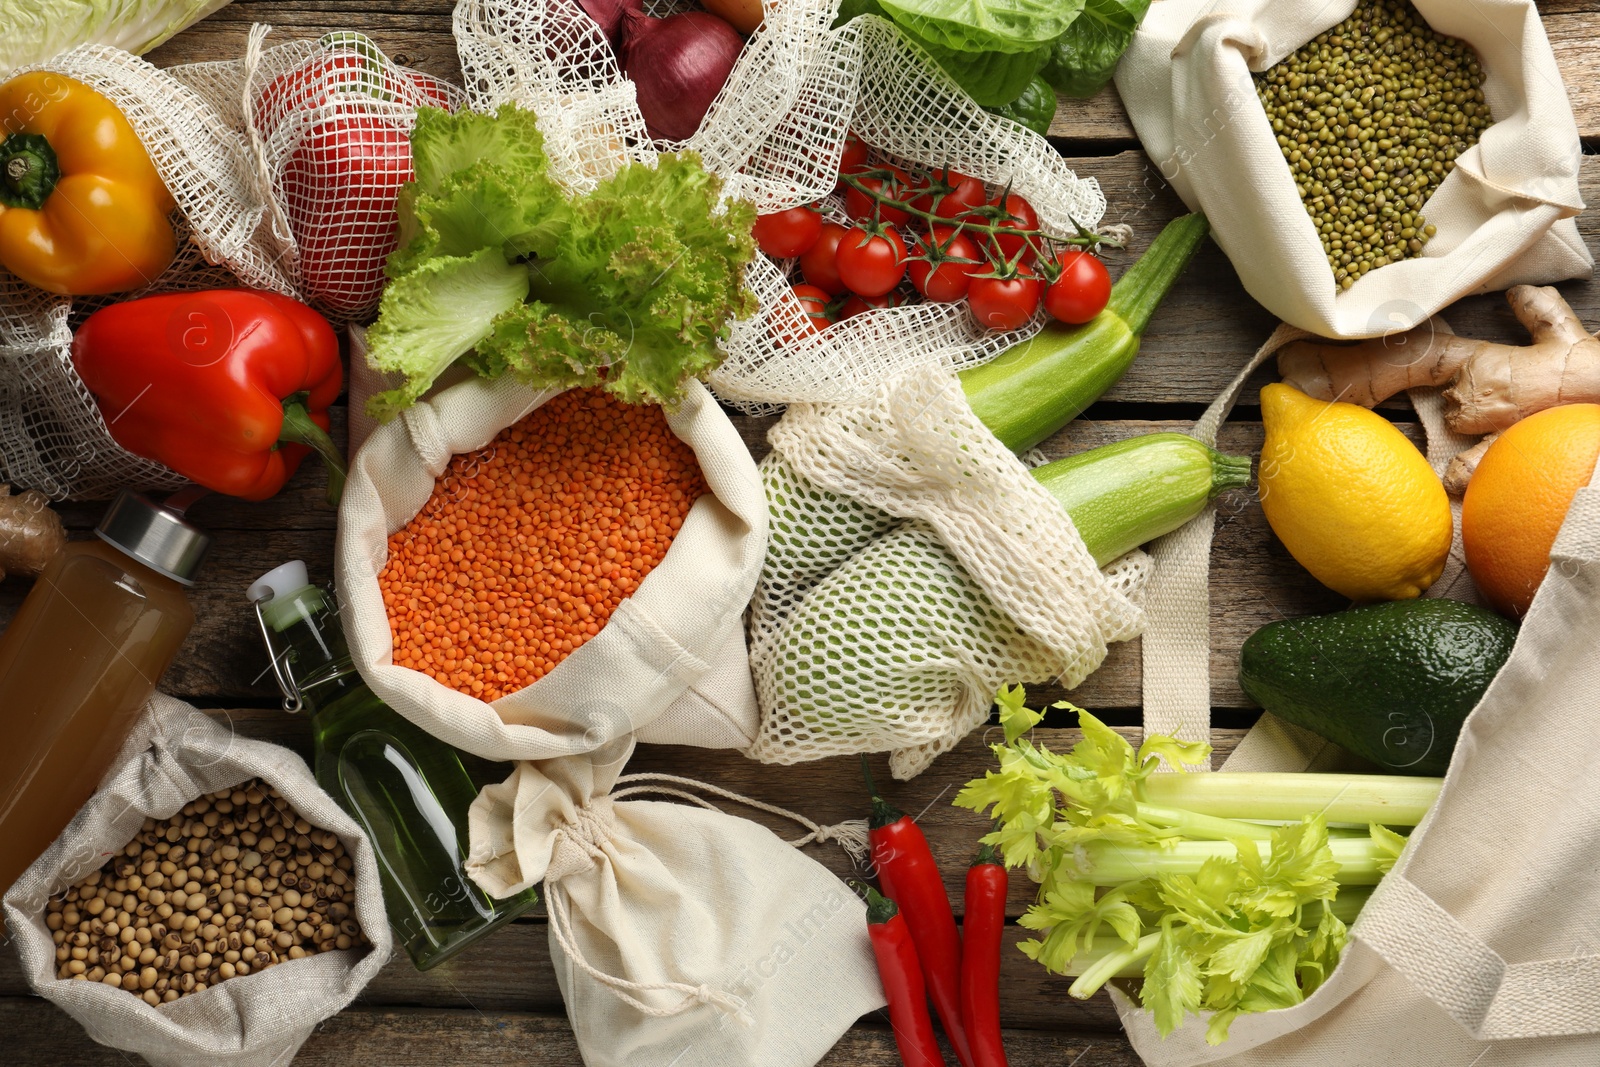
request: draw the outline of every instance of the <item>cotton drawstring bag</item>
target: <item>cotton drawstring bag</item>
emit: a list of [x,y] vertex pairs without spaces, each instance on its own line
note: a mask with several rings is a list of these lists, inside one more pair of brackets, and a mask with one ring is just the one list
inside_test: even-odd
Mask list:
[[[889,163],[950,168],[1023,195],[1037,209],[1042,227],[1061,237],[1098,226],[1106,205],[1097,181],[1078,177],[1042,136],[978,107],[921,48],[908,43],[889,21],[866,15],[833,29],[839,0],[773,0],[699,129],[684,142],[650,142],[632,82],[624,77],[599,27],[571,0],[458,0],[453,25],[472,107],[487,112],[510,100],[537,112],[554,176],[570,189],[585,190],[629,161],[647,161],[659,151],[692,150],[724,183],[725,194],[768,212],[821,201],[829,217],[842,218],[841,198],[833,196],[845,137],[852,129]],[[867,400],[882,381],[907,371],[981,363],[1039,330],[1043,316],[1017,331],[987,331],[977,327],[964,306],[933,303],[871,310],[810,336],[789,341],[799,309],[790,294],[793,264],[757,256],[747,270],[746,285],[761,302],[758,313],[733,325],[722,346],[728,358],[707,378],[716,395],[750,413],[793,402]],[[683,0],[653,0],[644,7],[653,16],[695,8]]]
[[89,313],[107,303],[165,291],[244,286],[297,295],[284,259],[286,249],[271,230],[267,198],[258,187],[239,128],[227,115],[235,106],[203,80],[190,85],[178,70],[160,70],[134,55],[104,46],[87,45],[25,70],[49,71],[79,81],[110,99],[129,120],[178,205],[173,217],[179,249],[171,266],[143,290],[94,298],[69,298],[39,290],[0,269],[0,480],[38,489],[54,498],[99,499],[125,486],[152,490],[177,488],[186,480],[161,465],[124,451],[111,437],[100,410],[71,365],[72,328]]
[[1539,284],[1589,275],[1594,263],[1572,219],[1584,207],[1577,184],[1582,147],[1558,69],[1533,0],[1487,0],[1465,4],[1442,0],[1415,0],[1415,7],[1433,29],[1472,44],[1486,73],[1483,91],[1495,120],[1421,208],[1437,232],[1418,256],[1371,270],[1341,293],[1251,79],[1351,14],[1356,0],[1313,5],[1252,0],[1165,0],[1152,6],[1116,73],[1117,88],[1147,154],[1189,207],[1207,214],[1214,238],[1229,256],[1249,294],[1286,322],[1329,338],[1371,337],[1413,327],[1459,297],[1525,282]]
[[[1150,1067],[1226,1064],[1232,1067],[1376,1067],[1397,1063],[1425,1067],[1576,1067],[1600,1059],[1600,1002],[1591,993],[1600,969],[1591,885],[1594,843],[1600,840],[1600,808],[1590,787],[1597,729],[1592,696],[1600,682],[1600,654],[1585,637],[1600,623],[1600,486],[1579,491],[1552,553],[1552,566],[1520,631],[1513,653],[1461,730],[1440,798],[1360,913],[1337,968],[1312,996],[1293,1008],[1237,1016],[1225,1044],[1206,1045],[1206,1018],[1191,1018],[1164,1040],[1137,1001],[1114,985],[1111,993],[1131,1042]],[[1213,524],[1202,519],[1153,545],[1156,568],[1145,594],[1151,620],[1144,636],[1145,730],[1199,740],[1209,735],[1207,566]],[[1348,769],[1342,749],[1266,713],[1224,765],[1230,771],[1306,772]],[[1469,441],[1446,428],[1437,389],[1410,391],[1429,434],[1429,462],[1439,471]],[[1306,331],[1284,324],[1241,372],[1192,432],[1210,441],[1253,369]],[[1475,594],[1461,560],[1458,530],[1444,574],[1428,593],[1469,600]]]
[[[853,1023],[885,1003],[867,935],[864,906],[842,881],[798,850],[799,844],[850,836],[850,829],[808,826],[810,834],[789,843],[751,821],[722,812],[705,795],[751,803],[719,789],[669,776],[621,774],[634,742],[624,737],[588,754],[521,763],[504,783],[486,788],[471,807],[469,873],[487,892],[500,897],[543,881],[554,967],[586,1067],[812,1067]],[[651,800],[664,795],[687,803]]]
[[1148,574],[1148,558],[1137,550],[1100,571],[1062,508],[974,415],[954,374],[913,373],[881,386],[871,404],[794,404],[768,435],[773,452],[761,463],[772,514],[771,547],[752,603],[750,657],[761,713],[760,733],[746,754],[764,762],[787,763],[858,752],[891,751],[891,773],[903,779],[915,776],[984,720],[1000,685],[1053,680],[1074,687],[1100,664],[1109,643],[1136,635],[1145,620],[1133,597]]
[[742,617],[762,564],[768,527],[765,497],[755,463],[730,420],[699,381],[690,380],[679,409],[667,413],[668,425],[694,451],[710,491],[695,502],[665,556],[595,635],[536,682],[489,704],[392,661],[393,636],[377,578],[387,559],[389,535],[403,528],[423,508],[453,456],[482,450],[500,433],[559,392],[536,390],[508,376],[492,381],[462,374],[457,381],[370,431],[354,456],[340,508],[334,572],[353,661],[374,692],[394,709],[443,741],[490,760],[527,760],[587,752],[637,732],[645,740],[710,747],[743,747],[754,736],[756,712],[745,655]]
[[[17,881],[4,897],[7,925],[31,988],[75,1018],[96,1042],[141,1056],[156,1067],[278,1067],[289,1062],[317,1025],[346,1007],[384,964],[392,951],[375,853],[357,824],[320,788],[302,759],[282,747],[237,736],[231,729],[181,701],[159,694],[153,696],[135,733],[99,789],[47,851]],[[353,862],[353,911],[371,947],[320,953],[226,980],[155,1008],[130,992],[95,982],[56,979],[56,947],[44,920],[47,900],[99,868],[137,834],[146,818],[166,819],[202,795],[258,777],[272,785],[307,822],[337,834]]]

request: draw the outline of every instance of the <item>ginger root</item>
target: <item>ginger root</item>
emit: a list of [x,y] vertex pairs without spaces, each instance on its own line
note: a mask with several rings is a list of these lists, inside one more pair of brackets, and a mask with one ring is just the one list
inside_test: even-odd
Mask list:
[[1405,389],[1454,383],[1443,393],[1446,420],[1452,431],[1472,435],[1499,431],[1540,410],[1566,403],[1600,402],[1600,340],[1587,332],[1567,302],[1554,288],[1517,285],[1505,293],[1513,313],[1530,334],[1533,344],[1521,347],[1442,334],[1428,323],[1405,333],[1348,344],[1304,340],[1285,346],[1277,356],[1282,380],[1314,398],[1344,401],[1370,407]]
[[65,530],[60,516],[49,507],[47,497],[33,489],[15,496],[11,495],[9,486],[0,485],[0,580],[9,572],[32,576],[39,574],[66,542]]
[[1499,438],[1499,433],[1491,433],[1483,438],[1475,445],[1456,454],[1451,460],[1442,477],[1443,486],[1450,495],[1459,497],[1464,495],[1468,484],[1478,464],[1491,445]]

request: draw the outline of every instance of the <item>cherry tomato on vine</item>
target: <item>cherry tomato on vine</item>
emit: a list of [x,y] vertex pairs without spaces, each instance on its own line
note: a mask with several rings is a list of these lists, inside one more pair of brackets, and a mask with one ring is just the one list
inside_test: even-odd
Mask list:
[[[871,195],[852,186],[847,188],[844,200],[845,213],[851,218],[860,221],[871,221],[875,218],[892,225],[902,225],[909,221],[911,215],[902,208],[880,203]],[[893,175],[887,180],[876,178],[858,178],[862,185],[874,192],[892,199],[903,201],[911,199],[913,192],[911,179],[902,169],[893,166],[885,168]]]
[[[912,254],[942,261],[933,263],[926,259],[911,259],[908,270],[913,285],[927,300],[947,303],[956,302],[966,297],[971,284],[971,274],[983,269],[982,258],[974,242],[963,234],[955,234],[947,227],[934,226],[930,236],[919,238]],[[946,258],[972,260],[968,263],[950,262]]]
[[834,321],[828,310],[830,295],[816,286],[803,284],[791,287],[791,295],[798,301],[799,311],[791,304],[783,303],[772,313],[770,331],[774,341],[780,345],[792,344],[822,331]]
[[768,255],[777,258],[790,258],[799,256],[815,244],[821,233],[822,217],[814,207],[803,206],[758,216],[753,228],[753,234],[759,248]]
[[1059,321],[1070,324],[1084,324],[1094,319],[1109,301],[1111,283],[1107,269],[1097,257],[1086,251],[1074,248],[1062,252],[1057,260],[1061,271],[1057,280],[1049,285],[1043,297],[1044,306],[1050,315]]
[[884,227],[881,234],[874,235],[859,226],[848,231],[838,245],[837,265],[840,278],[851,292],[866,297],[882,296],[897,286],[906,273],[907,251],[903,241],[892,227]]
[[883,296],[867,298],[855,293],[845,301],[840,310],[838,320],[843,321],[871,309],[901,306],[903,299],[900,293],[893,290]]
[[800,258],[801,273],[807,283],[818,288],[830,296],[840,296],[846,292],[846,287],[840,277],[836,259],[840,240],[849,230],[840,224],[824,221],[817,241]]
[[849,174],[861,169],[866,166],[869,155],[868,146],[851,131],[845,139],[839,170],[840,175]]
[[[991,202],[1006,214],[994,223],[998,228],[1016,230],[1035,230],[1039,227],[1037,214],[1029,202],[1018,194],[1007,194]],[[1009,262],[1026,249],[1020,261],[1024,264],[1031,263],[1036,254],[1024,236],[1001,233],[993,237],[999,257]]]
[[939,199],[931,209],[934,214],[942,218],[956,220],[986,202],[986,194],[983,184],[974,178],[960,176],[960,181],[951,180],[954,190]]
[[961,187],[965,183],[973,180],[958,172],[947,168],[939,168],[931,171],[927,176],[928,182],[917,187],[915,196],[912,201],[913,206],[922,211],[932,212],[936,202],[952,190]]
[[968,297],[969,307],[979,324],[994,330],[1015,330],[1028,322],[1036,312],[1040,301],[1042,282],[1029,268],[1019,268],[1015,276],[1007,278],[983,277],[973,278]]

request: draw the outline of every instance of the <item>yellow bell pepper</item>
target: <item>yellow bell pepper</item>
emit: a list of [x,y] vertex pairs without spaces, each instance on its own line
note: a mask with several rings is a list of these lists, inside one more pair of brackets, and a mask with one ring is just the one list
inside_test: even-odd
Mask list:
[[0,86],[0,266],[36,287],[64,295],[94,295],[137,289],[155,280],[173,260],[177,241],[168,217],[176,205],[129,121],[109,99],[80,82],[46,71],[17,76]]

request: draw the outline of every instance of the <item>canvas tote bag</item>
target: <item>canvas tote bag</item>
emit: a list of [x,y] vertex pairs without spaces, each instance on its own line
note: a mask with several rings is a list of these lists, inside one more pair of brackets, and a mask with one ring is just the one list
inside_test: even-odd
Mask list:
[[1433,29],[1471,43],[1488,74],[1482,88],[1495,120],[1426,202],[1423,213],[1439,230],[1420,256],[1375,269],[1341,293],[1251,79],[1353,12],[1355,0],[1316,4],[1261,0],[1164,0],[1153,5],[1116,74],[1118,90],[1148,155],[1189,207],[1207,213],[1215,239],[1232,260],[1247,291],[1282,320],[1329,338],[1371,337],[1409,328],[1466,294],[1588,276],[1594,263],[1572,220],[1583,207],[1577,181],[1582,148],[1555,61],[1533,0],[1415,0],[1416,7]]
[[[1524,623],[1512,655],[1462,729],[1440,798],[1350,929],[1351,940],[1332,977],[1302,1004],[1289,1009],[1238,1016],[1228,1041],[1214,1048],[1205,1043],[1206,1020],[1192,1018],[1164,1041],[1138,1002],[1114,985],[1111,992],[1133,1046],[1151,1067],[1225,1064],[1236,1067],[1558,1067],[1600,1064],[1600,921],[1593,860],[1600,845],[1600,804],[1592,786],[1600,767],[1600,643],[1600,492],[1600,484],[1579,492],[1552,553],[1552,566]],[[1209,733],[1207,570],[1213,523],[1205,516],[1152,546],[1157,566],[1145,593],[1149,622],[1144,638],[1145,729],[1203,740]],[[1320,737],[1266,714],[1225,764],[1227,770],[1300,772],[1342,770],[1343,753]],[[1282,346],[1307,334],[1287,324],[1278,330],[1195,427],[1195,436],[1210,442],[1251,372]],[[1438,390],[1414,390],[1411,396],[1429,431],[1429,459],[1437,471],[1470,442],[1444,428]],[[1468,600],[1474,591],[1461,563],[1458,520],[1451,560],[1430,593]]]

